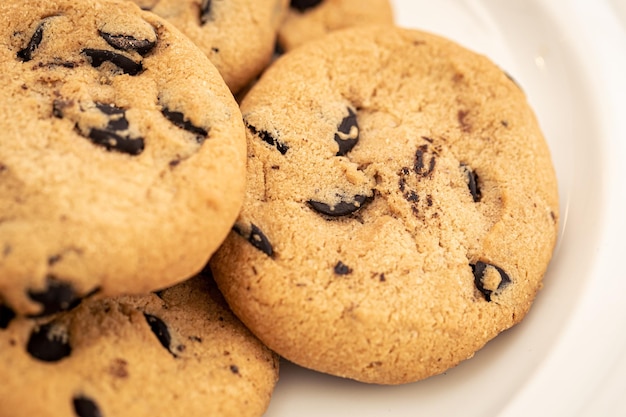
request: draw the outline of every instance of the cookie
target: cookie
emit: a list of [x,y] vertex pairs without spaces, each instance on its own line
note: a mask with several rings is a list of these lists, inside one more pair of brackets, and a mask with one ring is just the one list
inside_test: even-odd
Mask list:
[[237,102],[210,61],[172,25],[126,1],[30,1],[4,0],[0,5],[0,71],[3,75],[0,119],[0,301],[19,314],[48,314],[73,306],[81,296],[96,293],[104,296],[126,293],[141,293],[170,286],[199,272],[229,231],[242,203],[245,186],[245,132]]
[[278,376],[278,359],[234,317],[210,278],[199,276],[156,294],[85,300],[75,309],[52,317],[35,319],[17,318],[1,324],[0,331],[0,349],[2,353],[0,372],[3,382],[0,386],[1,417],[30,415],[64,417],[125,416],[215,416],[252,417],[261,416],[267,407]]
[[392,24],[394,17],[390,0],[369,0],[365,1],[351,0],[291,0],[289,10],[278,31],[278,43],[282,50],[288,51],[304,43],[318,38],[332,31],[357,26],[381,24]]
[[269,63],[273,55],[278,29],[287,11],[287,0],[240,0],[220,1],[202,0],[133,0],[138,4],[171,22],[193,41],[209,58],[219,71],[234,94],[255,78]]
[[273,64],[240,104],[248,137],[248,187],[243,209],[233,230],[211,261],[216,281],[233,310],[260,339],[280,355],[304,367],[365,382],[388,384],[409,383],[444,371],[470,357],[497,334],[521,321],[540,287],[555,244],[558,220],[557,184],[548,146],[522,90],[495,63],[446,39],[418,31],[381,26],[340,31],[289,52]]

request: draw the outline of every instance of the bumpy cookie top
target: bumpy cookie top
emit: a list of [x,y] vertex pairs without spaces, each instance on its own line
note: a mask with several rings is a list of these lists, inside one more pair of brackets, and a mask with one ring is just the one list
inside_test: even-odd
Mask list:
[[153,290],[169,286],[198,272],[225,236],[237,214],[243,197],[245,164],[245,134],[238,106],[216,69],[198,49],[170,24],[126,1],[29,1],[5,0],[0,5],[0,90],[3,97],[0,110],[0,299],[19,313],[41,314],[69,307],[79,296],[98,291],[105,295]]
[[141,6],[163,17],[176,26],[196,44],[210,59],[217,68],[232,91],[236,92],[246,85],[268,65],[274,51],[278,28],[287,10],[288,0],[231,0],[227,1],[195,0],[132,0]]
[[494,63],[445,39],[418,31],[381,27],[340,31],[291,51],[276,62],[246,96],[240,107],[248,130],[248,192],[234,231],[212,259],[216,280],[236,314],[274,351],[303,366],[363,381],[393,384],[417,380],[443,371],[470,357],[487,341],[524,318],[540,286],[556,240],[558,217],[557,184],[548,148],[522,90]]
[[157,295],[127,296],[110,299],[86,300],[74,310],[44,319],[17,318],[0,324],[0,375],[3,381],[0,385],[0,417],[40,416],[71,417],[129,416],[136,417],[168,416],[203,417],[209,416],[258,417],[265,412],[278,376],[278,358],[257,340],[231,313],[211,280],[200,276],[166,290]]
[[304,43],[318,38],[333,31],[350,27],[375,24],[393,24],[393,11],[390,0],[291,0],[289,10],[280,28],[278,35],[278,42],[282,49],[288,51]]

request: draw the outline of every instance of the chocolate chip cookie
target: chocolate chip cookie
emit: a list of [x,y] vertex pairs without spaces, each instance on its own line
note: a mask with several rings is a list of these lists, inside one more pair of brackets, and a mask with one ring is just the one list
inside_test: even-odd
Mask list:
[[203,417],[208,416],[257,417],[262,415],[267,407],[278,375],[278,361],[276,355],[263,346],[231,313],[213,282],[207,277],[199,276],[155,295],[125,296],[109,299],[87,299],[74,310],[46,318],[33,319],[21,318],[0,321],[0,375],[3,381],[0,385],[0,417],[45,416],[68,417],[128,416],[138,417],[167,416]]
[[371,383],[396,384],[418,380],[442,372],[468,358],[499,333],[522,320],[538,293],[555,244],[559,217],[557,185],[549,149],[523,91],[492,61],[445,39],[421,31],[382,27],[341,30],[288,52],[271,67],[240,103],[248,138],[248,187],[243,209],[232,232],[211,261],[217,283],[236,314],[269,347],[291,361],[315,370]]
[[390,0],[368,0],[364,1],[354,0],[291,0],[289,9],[285,18],[280,27],[278,35],[278,43],[282,50],[287,51],[306,42],[313,40],[333,31],[350,27],[375,24],[392,24],[394,19],[392,6]]
[[138,4],[159,15],[175,25],[197,45],[210,59],[217,68],[232,91],[236,93],[256,77],[269,63],[273,55],[278,29],[287,11],[288,0],[238,0],[222,1],[200,0],[152,0],[146,4],[145,0],[133,0]]
[[203,54],[172,25],[126,1],[30,1],[4,0],[0,5],[0,63],[2,103],[0,107],[0,303],[18,314],[48,314],[74,306],[82,296],[95,293],[106,295],[146,292],[170,286],[197,273],[230,230],[243,200],[245,173],[245,133],[239,108],[217,70]]

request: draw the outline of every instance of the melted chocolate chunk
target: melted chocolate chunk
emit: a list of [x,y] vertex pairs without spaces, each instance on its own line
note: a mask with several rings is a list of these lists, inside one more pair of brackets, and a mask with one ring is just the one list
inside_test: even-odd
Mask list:
[[100,67],[104,62],[109,62],[115,65],[119,68],[126,74],[133,76],[138,74],[144,70],[141,62],[136,62],[126,56],[113,51],[97,49],[87,48],[82,50],[82,53],[88,57],[92,66],[96,68]]
[[479,202],[481,198],[481,191],[478,185],[478,175],[465,164],[461,164],[461,168],[465,174],[467,181],[469,190],[472,196],[474,202]]
[[[511,283],[511,279],[502,268],[480,261],[473,265],[470,265],[473,271],[475,287],[484,295],[486,301],[490,302],[493,293],[502,290]],[[493,289],[493,283],[489,284],[485,282],[486,274],[490,269],[494,269],[500,276],[499,282]]]
[[74,397],[72,401],[75,413],[79,417],[102,417],[102,413],[96,403],[91,399],[81,395],[81,396]]
[[210,0],[202,0],[201,6],[200,9],[200,21],[202,25],[206,24],[211,19],[212,1]]
[[353,270],[342,262],[343,261],[338,261],[338,262],[334,267],[334,273],[337,275],[347,275],[352,274]]
[[186,119],[185,115],[181,112],[171,111],[167,108],[163,108],[162,113],[169,121],[178,127],[192,133],[196,136],[196,141],[201,144],[206,139],[208,135],[208,131],[200,127],[196,126]]
[[359,128],[356,114],[353,110],[349,108],[348,111],[349,112],[348,116],[344,118],[338,128],[338,132],[335,134],[334,139],[337,143],[339,147],[339,150],[335,156],[345,156],[348,152],[352,150],[359,140]]
[[[252,223],[251,225],[250,235],[247,237],[248,242],[253,246],[270,257],[273,257],[274,252],[271,244],[267,236],[263,233],[259,227]],[[246,236],[242,228],[238,225],[234,225],[233,230],[242,237],[246,238]]]
[[0,305],[0,329],[6,329],[10,323],[16,316],[15,312],[11,309],[8,307],[4,305]]
[[25,62],[32,60],[33,55],[36,50],[39,46],[43,39],[44,22],[39,24],[31,38],[26,46],[17,53],[17,57],[21,60]]
[[313,209],[319,213],[334,217],[346,216],[355,212],[362,208],[362,207],[373,198],[363,195],[355,195],[351,201],[341,200],[337,203],[333,205],[313,200],[309,200],[308,203]]
[[301,11],[301,12],[315,7],[320,4],[323,0],[291,0],[290,3],[290,7],[297,10]]
[[139,155],[145,148],[144,139],[140,137],[136,138],[131,136],[127,131],[129,127],[129,123],[126,117],[124,109],[108,104],[96,103],[96,107],[103,113],[110,117],[106,127],[102,129],[100,128],[93,128],[89,130],[88,137],[95,144],[101,146],[110,151],[116,151],[132,155]]
[[277,139],[273,137],[266,131],[260,130],[260,131],[250,124],[246,123],[247,128],[249,129],[252,134],[257,136],[261,138],[265,142],[274,147],[276,147],[279,152],[283,155],[285,155],[289,148],[287,145],[281,142]]
[[152,331],[155,335],[163,347],[175,357],[177,356],[172,352],[170,348],[171,342],[171,336],[168,329],[166,324],[159,318],[150,314],[144,313],[144,316]]
[[116,49],[124,51],[135,51],[143,56],[150,52],[156,45],[157,42],[146,39],[137,39],[129,35],[117,34],[113,34],[102,31],[99,31],[99,35],[111,46]]
[[59,329],[55,329],[53,323],[48,323],[34,330],[31,334],[27,344],[27,352],[34,358],[46,362],[57,362],[70,355],[72,350],[68,340],[67,334],[60,334]]
[[76,306],[80,303],[80,298],[75,292],[71,284],[62,282],[51,276],[47,277],[47,286],[45,290],[39,291],[29,290],[28,295],[30,299],[42,305],[42,311],[37,315],[40,316],[49,315],[61,311],[68,310]]
[[428,145],[423,145],[418,148],[415,154],[414,168],[414,172],[418,175],[425,177],[429,176],[434,170],[436,162],[434,155],[431,155],[430,161],[428,163],[428,167],[426,167],[425,162],[425,156],[428,151]]

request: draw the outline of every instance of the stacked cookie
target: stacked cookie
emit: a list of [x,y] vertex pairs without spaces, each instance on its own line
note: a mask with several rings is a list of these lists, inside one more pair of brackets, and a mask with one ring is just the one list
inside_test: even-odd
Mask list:
[[[0,17],[7,23],[0,30],[4,103],[0,108],[0,341],[4,364],[0,399],[12,413],[64,416],[151,415],[262,415],[278,377],[277,355],[311,369],[368,383],[401,384],[438,374],[468,358],[499,333],[522,320],[535,298],[554,248],[558,224],[557,184],[547,145],[521,88],[491,61],[437,35],[394,27],[390,3],[373,1],[365,7],[346,0],[253,2],[76,0],[22,2],[7,0],[0,5]],[[285,53],[270,64],[276,40]],[[252,83],[239,105],[232,96]]]

